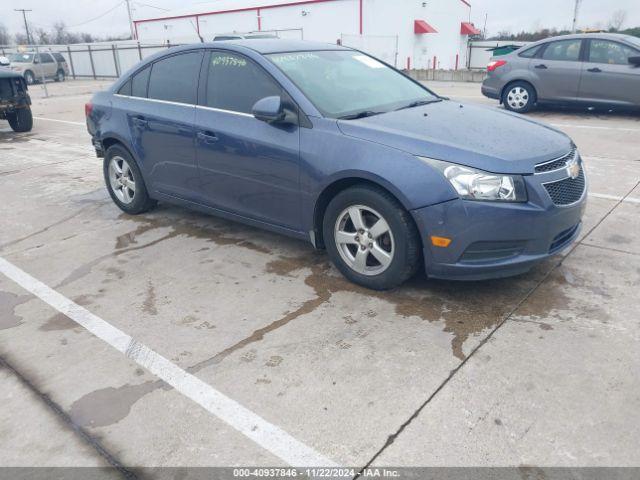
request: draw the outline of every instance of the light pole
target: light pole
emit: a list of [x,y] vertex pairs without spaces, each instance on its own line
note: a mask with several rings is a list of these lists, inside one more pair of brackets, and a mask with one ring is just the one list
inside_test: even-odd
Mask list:
[[27,9],[14,9],[14,11],[21,12],[22,12],[23,16],[24,22],[27,38],[27,43],[29,44],[33,44],[33,42],[31,38],[26,17],[26,12],[30,12],[33,10]]
[[575,0],[574,12],[572,26],[572,33],[576,33],[577,27],[576,28],[577,23],[577,19],[579,11],[579,8],[582,0]]
[[130,29],[131,35],[131,39],[136,39],[135,31],[133,22],[132,17],[130,2],[130,0],[125,0],[126,2],[127,11],[128,15]]

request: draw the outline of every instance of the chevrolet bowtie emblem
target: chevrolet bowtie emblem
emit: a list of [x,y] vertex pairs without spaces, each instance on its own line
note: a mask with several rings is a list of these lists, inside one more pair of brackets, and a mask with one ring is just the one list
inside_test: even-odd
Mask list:
[[568,163],[566,170],[567,173],[571,179],[574,179],[578,177],[580,173],[580,166],[577,162],[573,162],[569,164]]

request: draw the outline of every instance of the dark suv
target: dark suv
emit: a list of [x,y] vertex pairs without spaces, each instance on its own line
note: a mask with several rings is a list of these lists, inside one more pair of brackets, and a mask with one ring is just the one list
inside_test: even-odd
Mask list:
[[27,85],[25,80],[21,75],[6,68],[0,67],[0,119],[7,119],[12,129],[17,132],[24,132],[32,130],[32,115],[30,107],[31,101],[27,91]]

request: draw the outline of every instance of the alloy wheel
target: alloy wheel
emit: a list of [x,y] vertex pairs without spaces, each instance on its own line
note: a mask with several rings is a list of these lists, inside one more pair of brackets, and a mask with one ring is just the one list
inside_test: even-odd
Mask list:
[[119,156],[115,156],[110,160],[108,169],[109,175],[109,179],[111,188],[118,199],[125,204],[129,204],[134,200],[136,188],[134,174],[127,161],[123,158]]
[[365,205],[354,205],[345,209],[337,218],[334,230],[335,243],[342,260],[352,269],[356,272],[365,275],[377,275],[385,271],[392,263],[395,251],[393,234],[388,223],[380,213]]

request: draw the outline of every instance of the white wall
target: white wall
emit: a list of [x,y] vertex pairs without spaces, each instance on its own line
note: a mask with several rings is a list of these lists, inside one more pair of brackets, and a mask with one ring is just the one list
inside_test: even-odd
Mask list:
[[[435,68],[455,68],[457,53],[459,68],[465,68],[467,52],[467,37],[460,34],[460,23],[468,20],[469,7],[461,0],[363,0],[363,35],[368,36],[398,38],[398,67],[404,68],[409,57],[412,68],[433,68],[433,56],[437,58]],[[352,35],[359,35],[360,23],[360,0],[342,0],[266,8],[265,6],[296,1],[292,0],[219,0],[212,4],[216,11],[238,8],[263,7],[257,10],[198,15],[200,32],[205,41],[210,41],[216,34],[257,31],[259,14],[261,30],[303,29],[304,39],[334,43],[343,35],[357,45],[377,44],[376,42],[356,41]],[[137,23],[139,39],[145,42],[165,42],[178,43],[199,41],[195,29],[196,21],[195,17],[160,20]],[[436,29],[438,33],[415,35],[414,30],[414,20],[424,20]],[[389,55],[387,51],[393,40],[381,41],[384,45],[385,61]],[[187,10],[187,14],[199,13]],[[374,55],[381,52],[371,51]]]

